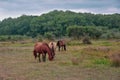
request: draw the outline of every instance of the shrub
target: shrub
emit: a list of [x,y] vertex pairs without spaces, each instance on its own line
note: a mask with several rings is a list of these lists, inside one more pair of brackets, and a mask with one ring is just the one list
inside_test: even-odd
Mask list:
[[46,38],[50,40],[54,40],[54,36],[52,32],[47,32],[44,34],[45,38]]
[[84,37],[83,42],[83,44],[92,44],[89,37]]
[[119,67],[120,67],[120,53],[116,53],[118,54],[113,54],[108,57],[108,59],[109,57],[112,63],[112,66]]
[[72,58],[71,60],[73,65],[78,65],[79,63],[79,59],[77,58]]

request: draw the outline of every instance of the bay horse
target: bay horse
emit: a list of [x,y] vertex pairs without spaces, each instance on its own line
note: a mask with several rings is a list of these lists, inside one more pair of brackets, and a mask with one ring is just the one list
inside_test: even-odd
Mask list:
[[57,43],[55,42],[49,42],[49,44],[48,44],[52,51],[54,56],[55,56],[56,46]]
[[58,48],[59,52],[61,47],[63,51],[63,48],[66,52],[66,45],[64,40],[58,40],[57,43]]
[[34,49],[33,54],[36,60],[37,56],[39,58],[39,62],[41,62],[41,58],[40,57],[42,53],[42,59],[44,63],[46,60],[46,55],[48,52],[48,57],[50,61],[52,61],[54,57],[54,55],[52,51],[48,45],[49,44],[42,42],[44,43],[40,42],[38,42],[34,45]]

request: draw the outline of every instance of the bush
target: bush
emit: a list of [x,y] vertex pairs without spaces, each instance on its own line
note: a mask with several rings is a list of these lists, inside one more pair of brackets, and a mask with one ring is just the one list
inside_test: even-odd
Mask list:
[[43,37],[40,35],[38,35],[37,38],[39,42],[42,42],[43,41]]
[[112,66],[119,67],[120,67],[120,53],[116,53],[118,54],[113,54],[109,56],[110,59],[112,63]]
[[79,63],[79,59],[77,58],[72,58],[71,60],[73,65],[78,65]]
[[84,37],[83,42],[83,44],[92,44],[89,38],[90,37]]
[[54,36],[52,32],[47,32],[44,34],[45,38],[46,38],[50,40],[54,40]]
[[102,33],[101,38],[104,39],[120,39],[120,30],[116,29],[112,29],[110,30],[106,30],[106,32],[104,33]]

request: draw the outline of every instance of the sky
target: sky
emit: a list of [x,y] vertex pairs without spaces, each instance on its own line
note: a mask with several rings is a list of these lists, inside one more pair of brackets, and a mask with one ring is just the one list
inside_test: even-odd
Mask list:
[[57,10],[61,10],[65,11],[68,10],[76,12],[80,12],[85,13],[83,12],[98,14],[109,14],[120,13],[120,0],[0,0],[0,20],[2,20],[9,17],[15,18],[20,16],[23,15],[38,15],[38,16],[44,13],[48,13],[50,11]]

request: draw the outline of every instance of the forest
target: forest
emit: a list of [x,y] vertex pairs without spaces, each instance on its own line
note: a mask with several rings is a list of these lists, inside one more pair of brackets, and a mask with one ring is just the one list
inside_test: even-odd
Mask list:
[[116,13],[117,14],[101,14],[83,13],[78,13],[70,11],[54,10],[55,11],[51,11],[48,13],[43,14],[39,16],[25,15],[21,15],[21,16],[16,18],[12,18],[10,17],[5,19],[1,21],[0,22],[0,40],[4,40],[3,38],[7,39],[11,39],[12,37],[10,36],[16,36],[20,38],[22,36],[26,37],[30,37],[34,38],[39,36],[40,37],[49,38],[53,38],[70,37],[76,39],[80,39],[85,36],[89,36],[90,38],[97,39],[111,39],[113,38],[120,39],[120,14]]

